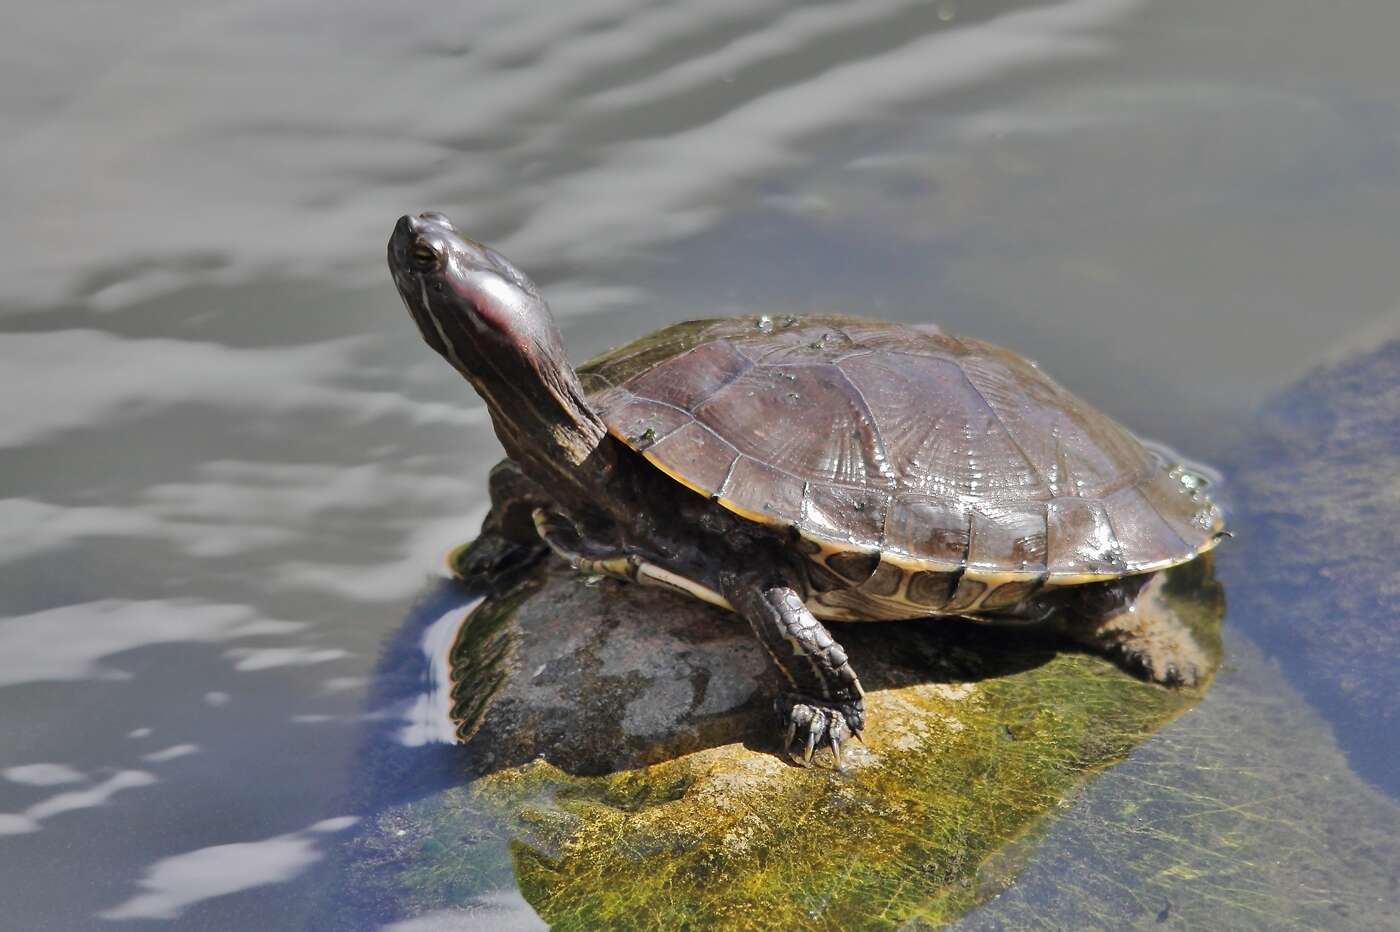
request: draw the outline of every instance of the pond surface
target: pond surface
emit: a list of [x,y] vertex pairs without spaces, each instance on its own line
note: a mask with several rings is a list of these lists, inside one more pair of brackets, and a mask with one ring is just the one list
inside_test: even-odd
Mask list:
[[[359,756],[366,733],[410,738],[409,709],[369,702],[381,648],[484,513],[484,474],[500,452],[476,396],[420,342],[384,271],[383,245],[399,213],[435,207],[512,257],[543,285],[577,360],[664,323],[723,312],[836,310],[939,325],[1021,349],[1075,390],[1142,433],[1196,457],[1228,459],[1261,405],[1345,341],[1360,346],[1394,323],[1400,284],[1400,6],[1380,0],[1323,4],[1304,0],[798,3],[482,2],[416,9],[360,2],[86,2],[11,11],[0,47],[0,154],[7,220],[0,228],[0,870],[0,899],[14,928],[315,928],[336,851],[365,813]],[[1218,693],[1088,789],[1044,843],[1060,859],[1090,844],[1103,792],[1121,800],[1183,746],[1228,749],[1229,704],[1283,689],[1273,659],[1296,672],[1286,631],[1233,610]],[[1076,923],[1051,870],[1032,867],[976,926]],[[1400,786],[1374,745],[1395,732],[1339,728],[1341,747],[1390,806]],[[1342,711],[1302,683],[1308,708],[1310,754]],[[1246,591],[1259,567],[1224,560],[1226,593]],[[1182,839],[1157,834],[1137,849],[1094,849],[1107,865]],[[1142,915],[1167,923],[1185,907],[1149,899]]]

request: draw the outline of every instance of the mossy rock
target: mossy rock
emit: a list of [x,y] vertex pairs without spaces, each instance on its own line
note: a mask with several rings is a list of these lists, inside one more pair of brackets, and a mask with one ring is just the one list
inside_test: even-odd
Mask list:
[[1227,625],[1226,663],[1202,703],[1137,748],[1126,762],[1090,781],[1035,842],[1035,850],[1003,893],[952,926],[964,932],[1043,930],[1316,930],[1368,932],[1396,928],[1400,908],[1400,805],[1352,772],[1330,729],[1257,647]]
[[[1018,633],[931,622],[843,627],[838,631],[871,690],[869,749],[854,749],[847,774],[795,768],[775,755],[765,666],[743,625],[728,616],[653,591],[581,581],[556,565],[474,611],[457,639],[455,717],[479,731],[467,746],[398,753],[376,732],[358,785],[374,787],[362,832],[344,853],[332,901],[317,927],[361,927],[416,916],[409,928],[537,928],[542,918],[561,928],[793,927],[1016,929],[1393,929],[1400,906],[1400,786],[1393,692],[1400,655],[1400,539],[1400,343],[1379,342],[1317,371],[1266,408],[1259,431],[1232,457],[1228,486],[1238,538],[1221,547],[1220,574],[1231,598],[1224,667],[1202,700],[1140,684],[1099,659]],[[1201,564],[1177,571],[1168,595],[1213,646],[1223,599]],[[421,688],[420,625],[408,624],[380,670],[376,710]],[[427,618],[466,616],[472,593],[445,585],[419,608]],[[1347,754],[1391,794],[1357,777]]]
[[1221,565],[1244,625],[1284,666],[1291,679],[1335,722],[1360,772],[1400,795],[1400,707],[1394,696],[1400,680],[1400,339],[1350,354],[1316,370],[1267,406],[1253,438],[1232,456],[1231,482],[1238,506],[1234,521],[1239,537]]
[[[1091,774],[1121,760],[1147,736],[1197,703],[1202,691],[1171,691],[1140,682],[1099,657],[1078,652],[1045,634],[942,620],[838,626],[867,690],[867,744],[849,749],[844,773],[834,769],[829,755],[806,769],[777,754],[770,674],[752,634],[735,617],[673,595],[605,580],[586,581],[553,562],[509,592],[464,611],[453,652],[453,716],[471,740],[455,757],[456,780],[421,797],[384,806],[354,845],[347,889],[398,916],[479,905],[490,891],[516,886],[541,917],[558,928],[677,928],[725,924],[778,928],[890,927],[947,922],[1000,891],[1035,846],[1027,843]],[[1165,593],[1208,651],[1218,656],[1223,599],[1205,558],[1173,572]],[[515,876],[502,876],[506,851]]]

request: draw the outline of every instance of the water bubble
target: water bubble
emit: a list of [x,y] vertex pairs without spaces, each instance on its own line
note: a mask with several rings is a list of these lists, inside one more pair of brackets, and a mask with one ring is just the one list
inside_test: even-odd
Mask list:
[[943,22],[949,22],[953,20],[957,14],[957,4],[952,0],[944,0],[938,4],[936,14],[939,20]]
[[757,329],[765,334],[773,332],[774,328],[774,323],[772,319],[769,315],[763,315],[758,318],[756,325]]

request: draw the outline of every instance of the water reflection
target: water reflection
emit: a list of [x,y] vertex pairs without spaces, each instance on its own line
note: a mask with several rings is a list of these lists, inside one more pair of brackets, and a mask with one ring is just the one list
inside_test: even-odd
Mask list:
[[305,624],[261,618],[248,606],[159,601],[106,601],[68,605],[23,616],[0,619],[0,686],[61,680],[125,680],[133,675],[104,660],[126,652],[172,642],[215,642],[281,635],[305,629]]
[[41,822],[59,814],[103,805],[119,792],[134,788],[149,786],[158,782],[158,778],[152,773],[138,770],[126,770],[117,772],[105,780],[85,790],[75,790],[58,793],[30,806],[21,813],[0,814],[0,835],[19,834],[39,831]]
[[[280,3],[224,4],[134,34],[119,27],[114,39],[142,47],[95,80],[88,74],[54,75],[66,97],[63,108],[30,113],[4,155],[4,177],[27,179],[12,195],[15,211],[35,221],[0,240],[0,293],[11,301],[79,300],[96,309],[117,309],[192,283],[235,283],[287,271],[377,281],[374,260],[384,220],[417,203],[449,204],[466,229],[514,230],[507,251],[569,266],[586,281],[584,262],[695,232],[718,217],[736,182],[770,175],[801,158],[800,142],[812,135],[870,122],[894,105],[922,101],[1035,64],[1104,51],[1091,32],[1141,6],[1139,0],[1074,0],[1020,13],[1012,3],[981,4],[954,36],[937,6],[917,0],[813,7],[766,0],[655,7],[637,0],[600,0],[563,9],[551,5],[492,2],[410,17],[362,0],[350,6],[305,0],[292,8]],[[156,135],[131,132],[143,122],[161,127]]]
[[322,836],[332,835],[352,827],[358,820],[353,815],[321,820],[301,831],[250,842],[212,846],[165,858],[152,865],[138,884],[142,891],[98,915],[100,919],[178,919],[190,906],[208,899],[293,880],[324,856]]
[[413,15],[371,0],[219,0],[196,8],[145,1],[15,9],[0,40],[1,179],[10,222],[0,235],[0,812],[9,827],[0,892],[15,927],[87,928],[122,910],[216,928],[296,925],[321,902],[316,860],[293,880],[246,888],[205,887],[193,868],[273,840],[286,877],[345,837],[313,826],[358,812],[363,788],[349,784],[362,715],[383,715],[384,740],[398,741],[407,707],[364,699],[383,636],[481,517],[483,478],[499,452],[470,393],[421,348],[382,271],[384,224],[410,208],[441,207],[536,270],[579,358],[674,319],[739,309],[834,309],[939,323],[1024,349],[1077,390],[1153,436],[1208,458],[1328,339],[1394,307],[1400,186],[1394,167],[1397,6],[1363,1],[1343,15],[1304,0],[1232,5],[1088,0],[937,4],[913,0],[818,5],[762,0],[667,4],[614,0],[549,5],[490,0]]

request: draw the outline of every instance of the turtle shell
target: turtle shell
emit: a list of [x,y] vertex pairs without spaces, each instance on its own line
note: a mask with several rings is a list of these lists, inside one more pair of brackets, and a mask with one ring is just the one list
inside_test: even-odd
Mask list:
[[1055,585],[1105,580],[1182,563],[1214,545],[1224,528],[1220,510],[1206,497],[1201,476],[1142,443],[1127,430],[1050,379],[1035,363],[997,346],[924,327],[832,316],[720,319],[676,324],[607,354],[579,370],[585,387],[612,434],[682,484],[753,521],[797,532],[799,543],[846,580],[869,581],[885,563],[892,579],[956,572],[966,586],[977,578]]

